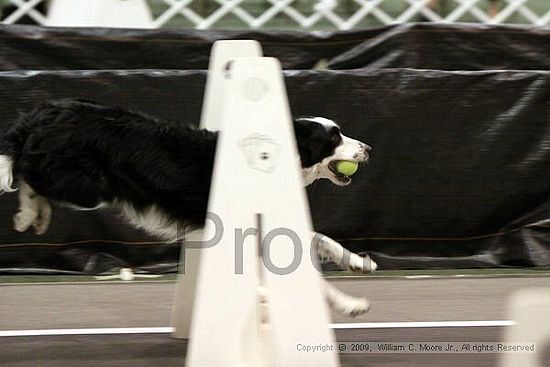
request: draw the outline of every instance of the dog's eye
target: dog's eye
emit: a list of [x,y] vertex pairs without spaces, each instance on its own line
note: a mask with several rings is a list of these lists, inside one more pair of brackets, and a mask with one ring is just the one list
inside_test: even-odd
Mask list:
[[332,130],[331,128],[331,136],[330,138],[332,143],[336,144],[340,143],[341,139],[341,136],[339,131],[337,128],[333,128]]

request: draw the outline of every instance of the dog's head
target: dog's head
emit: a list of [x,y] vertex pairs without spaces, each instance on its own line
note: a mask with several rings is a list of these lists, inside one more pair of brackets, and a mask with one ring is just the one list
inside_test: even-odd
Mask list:
[[359,163],[366,162],[369,158],[369,154],[371,147],[364,143],[346,136],[341,133],[340,128],[334,121],[320,117],[301,117],[294,120],[294,128],[300,156],[303,175],[306,186],[320,178],[325,178],[340,186],[348,185],[351,181],[349,177],[336,171],[336,163],[341,160],[353,161]]

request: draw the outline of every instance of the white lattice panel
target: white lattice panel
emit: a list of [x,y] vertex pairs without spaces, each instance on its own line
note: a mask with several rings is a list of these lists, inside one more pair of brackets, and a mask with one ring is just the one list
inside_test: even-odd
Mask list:
[[[148,0],[148,4],[155,16],[153,24],[155,28],[171,26],[180,26],[200,29],[223,28],[293,28],[309,30],[320,29],[346,30],[368,26],[384,25],[420,21],[427,21],[443,23],[466,22],[478,22],[490,24],[529,24],[541,26],[550,24],[550,1],[546,0]],[[47,23],[45,14],[48,0],[0,0],[2,11],[2,24],[20,23],[23,19],[43,25]],[[109,0],[114,2],[127,0]]]

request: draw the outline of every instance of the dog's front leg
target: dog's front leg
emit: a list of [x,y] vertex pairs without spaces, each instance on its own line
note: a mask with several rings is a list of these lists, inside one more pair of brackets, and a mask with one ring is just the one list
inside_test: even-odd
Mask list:
[[[313,240],[312,245],[317,246],[317,251],[320,256],[331,260],[345,269],[355,272],[374,272],[377,268],[377,264],[368,256],[362,257],[344,248],[341,244],[322,234],[313,232]],[[325,296],[331,309],[341,315],[348,316],[357,316],[367,312],[370,307],[369,301],[364,297],[359,298],[348,295],[342,292],[333,286],[325,279],[323,281]]]
[[314,233],[314,239],[313,243],[317,243],[319,255],[323,258],[327,258],[334,262],[343,268],[351,271],[364,273],[373,272],[377,269],[377,264],[368,256],[362,257],[345,249],[342,245],[328,237],[319,233]]

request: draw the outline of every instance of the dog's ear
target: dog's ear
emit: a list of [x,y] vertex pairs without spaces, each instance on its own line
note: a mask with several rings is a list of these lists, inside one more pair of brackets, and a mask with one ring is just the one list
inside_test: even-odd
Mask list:
[[325,153],[327,142],[327,135],[325,129],[317,123],[306,118],[299,118],[294,120],[294,129],[302,167],[310,167],[322,161],[322,159],[329,155]]
[[303,118],[298,118],[293,121],[294,126],[294,130],[296,137],[307,138],[313,133],[313,129],[314,123],[310,120]]

